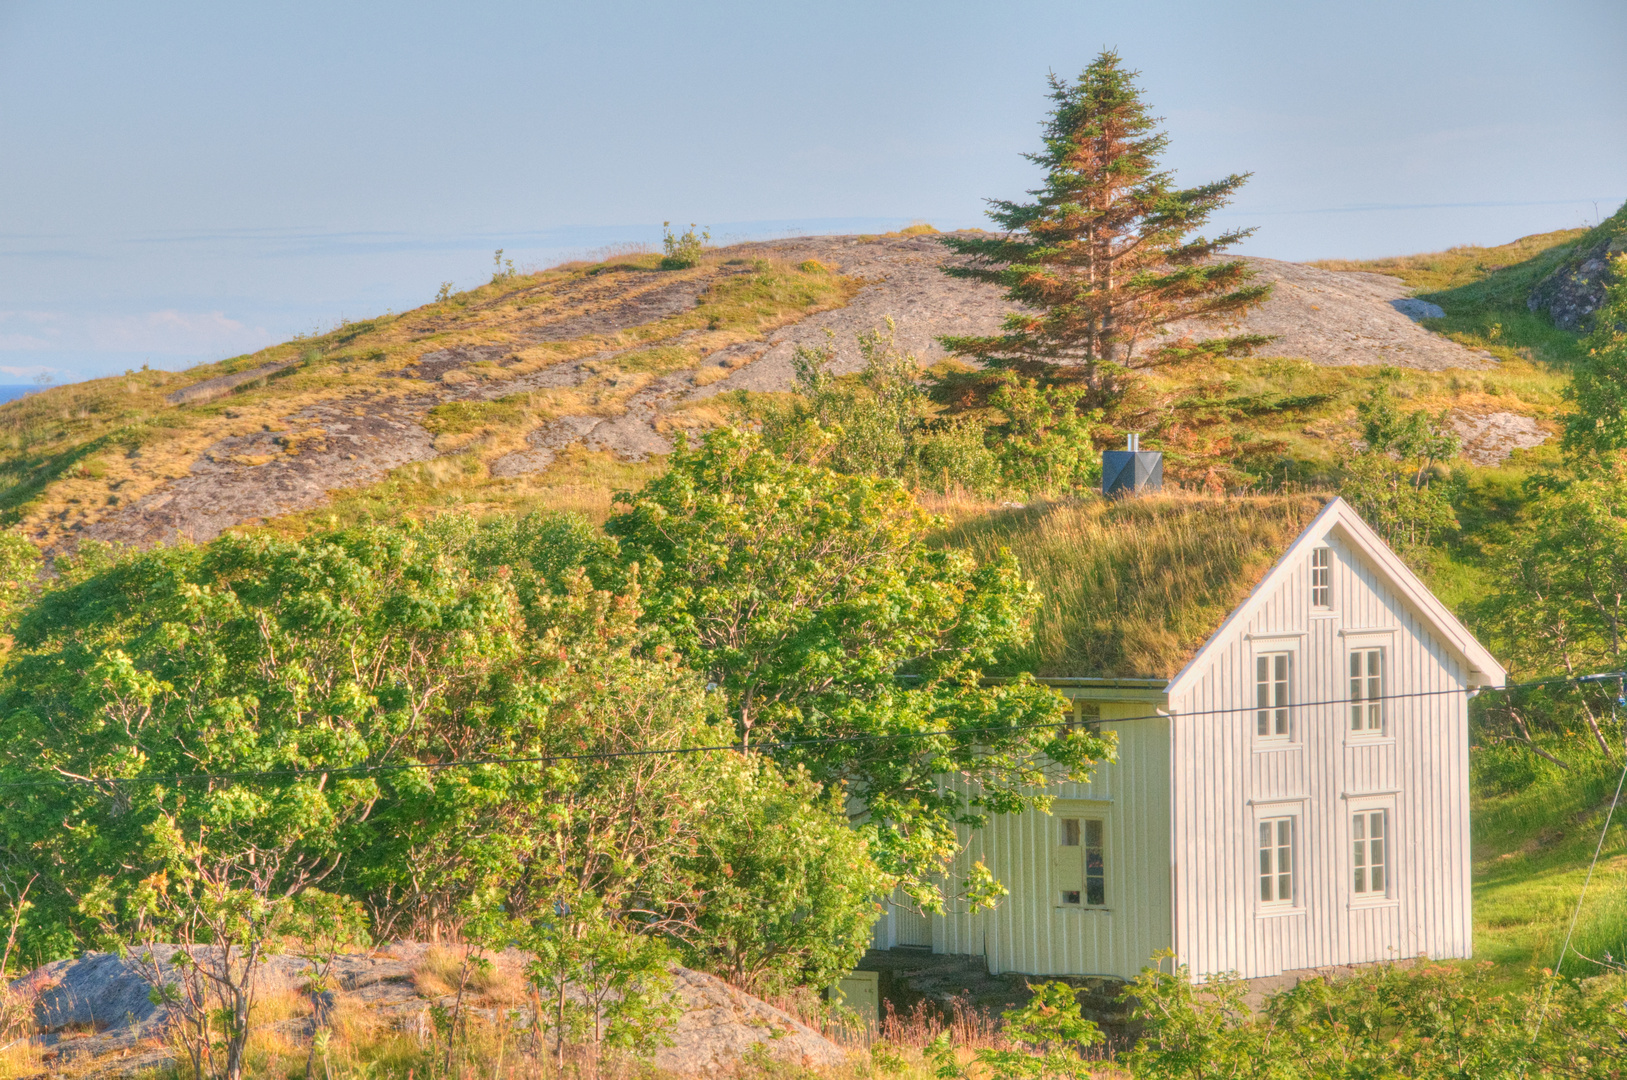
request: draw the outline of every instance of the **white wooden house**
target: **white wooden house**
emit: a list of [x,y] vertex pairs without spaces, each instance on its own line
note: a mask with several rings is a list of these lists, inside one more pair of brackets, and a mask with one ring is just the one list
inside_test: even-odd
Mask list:
[[1118,734],[1117,761],[1099,767],[1089,783],[1059,785],[1052,811],[1002,816],[965,837],[962,867],[981,859],[1011,892],[992,912],[921,916],[894,905],[877,926],[875,946],[925,945],[937,952],[984,956],[992,972],[1134,977],[1158,950],[1171,949],[1196,980],[1224,971],[1255,979],[1292,970],[1417,956],[1468,957],[1472,949],[1467,700],[1477,687],[1502,685],[1504,669],[1347,504],[1335,498],[1298,534],[1245,596],[1176,669],[1131,677],[1084,672],[1044,679],[1075,702],[1076,716]]

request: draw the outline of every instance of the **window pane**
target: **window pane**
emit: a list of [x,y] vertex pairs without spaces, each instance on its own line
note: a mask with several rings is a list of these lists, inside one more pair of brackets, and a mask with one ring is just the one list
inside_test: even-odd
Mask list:
[[1076,819],[1063,819],[1062,824],[1063,829],[1062,840],[1062,845],[1067,847],[1080,846],[1080,822]]
[[[1089,819],[1084,822],[1085,841],[1087,846],[1099,849],[1102,845],[1103,827],[1103,821],[1094,819]],[[1074,822],[1077,831],[1078,823]]]
[[1293,880],[1292,823],[1291,819],[1279,819],[1277,826],[1277,900],[1289,900],[1293,895]]
[[1268,822],[1262,822],[1259,827],[1259,857],[1261,900],[1268,902],[1274,899],[1274,876],[1272,833],[1272,825]]

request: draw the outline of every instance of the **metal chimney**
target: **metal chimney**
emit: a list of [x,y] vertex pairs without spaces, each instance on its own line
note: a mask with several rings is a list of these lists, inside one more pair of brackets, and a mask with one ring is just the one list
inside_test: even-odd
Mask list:
[[1127,448],[1123,451],[1104,451],[1102,461],[1102,493],[1108,497],[1121,497],[1161,491],[1162,482],[1162,456],[1160,452],[1139,450],[1139,433],[1130,433],[1127,437]]

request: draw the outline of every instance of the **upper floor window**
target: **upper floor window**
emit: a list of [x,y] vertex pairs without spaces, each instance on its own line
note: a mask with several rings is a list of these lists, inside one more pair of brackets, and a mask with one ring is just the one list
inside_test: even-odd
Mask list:
[[1256,685],[1257,735],[1261,737],[1288,737],[1290,733],[1289,718],[1290,695],[1289,688],[1290,654],[1286,653],[1259,654],[1256,658]]
[[1061,835],[1057,862],[1061,887],[1061,904],[1066,905],[1105,906],[1105,843],[1103,818],[1060,818]]
[[1384,810],[1358,812],[1352,817],[1354,893],[1364,896],[1384,896],[1387,888],[1387,872],[1386,815]]
[[1331,549],[1327,547],[1316,547],[1312,553],[1311,576],[1311,602],[1314,607],[1324,608],[1331,607],[1331,578],[1332,568]]
[[1377,732],[1383,730],[1383,650],[1379,648],[1353,649],[1350,653],[1350,729],[1356,732]]
[[1291,816],[1261,820],[1258,825],[1259,891],[1260,901],[1267,904],[1291,903],[1294,898],[1295,874],[1295,821]]

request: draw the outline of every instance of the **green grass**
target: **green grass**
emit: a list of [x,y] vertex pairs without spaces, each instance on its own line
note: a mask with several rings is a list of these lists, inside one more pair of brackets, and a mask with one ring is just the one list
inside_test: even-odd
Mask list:
[[[1472,753],[1475,792],[1471,810],[1474,851],[1475,951],[1477,958],[1494,961],[1509,980],[1522,981],[1534,970],[1555,965],[1620,775],[1620,764],[1602,761],[1595,747],[1573,744],[1545,747],[1572,765],[1567,772],[1518,747],[1478,747]],[[1587,894],[1573,945],[1589,956],[1627,956],[1627,815],[1618,808]],[[1563,971],[1575,975],[1599,974],[1598,967],[1568,955]]]

